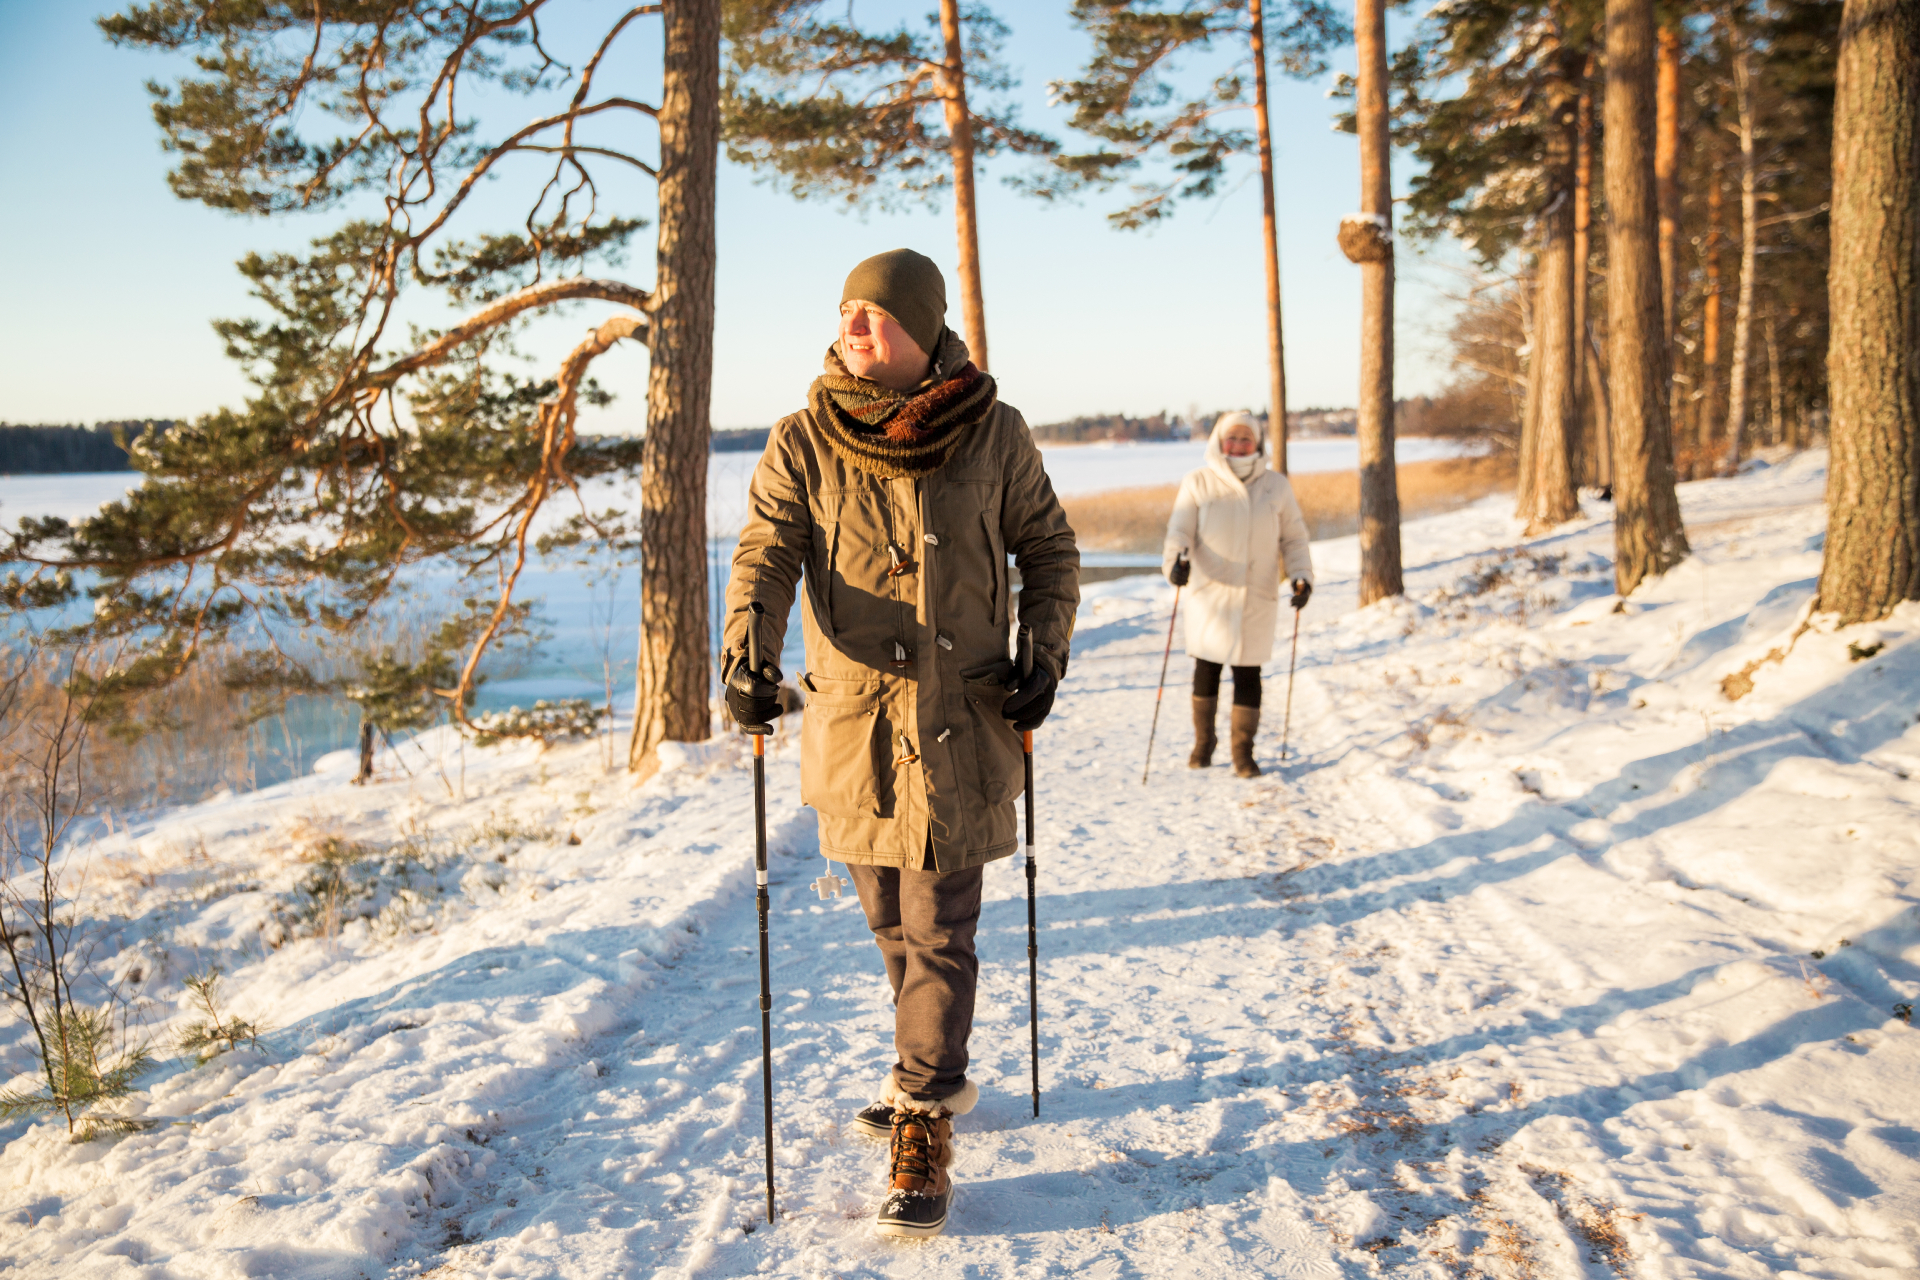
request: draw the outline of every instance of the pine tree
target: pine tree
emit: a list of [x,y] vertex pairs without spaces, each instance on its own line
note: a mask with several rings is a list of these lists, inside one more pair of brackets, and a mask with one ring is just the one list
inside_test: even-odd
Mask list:
[[[1216,197],[1231,159],[1251,152],[1256,156],[1263,200],[1262,239],[1269,337],[1269,465],[1283,473],[1287,468],[1285,362],[1273,163],[1267,95],[1267,67],[1270,55],[1289,76],[1312,77],[1325,71],[1324,53],[1348,38],[1348,31],[1326,0],[1171,0],[1074,0],[1071,16],[1093,38],[1094,51],[1077,78],[1050,84],[1054,98],[1072,109],[1071,125],[1101,143],[1097,150],[1057,156],[1055,182],[1045,192],[1111,187],[1131,177],[1133,202],[1108,215],[1117,229],[1140,230],[1171,216],[1180,200]],[[1199,96],[1182,100],[1173,76],[1181,60],[1221,52],[1233,60]],[[1221,116],[1249,108],[1255,129],[1223,127]],[[1142,174],[1150,162],[1165,162],[1169,171]]]
[[1829,525],[1819,589],[1819,606],[1847,623],[1883,618],[1903,600],[1920,599],[1920,10],[1906,0],[1846,0],[1841,26],[1834,127],[1833,265],[1830,273],[1832,338],[1829,359],[1832,405],[1832,469],[1829,484]]
[[[1410,206],[1417,230],[1430,236],[1450,230],[1489,265],[1514,248],[1531,223],[1536,270],[1527,402],[1520,452],[1518,511],[1535,534],[1579,515],[1576,466],[1583,436],[1580,391],[1585,358],[1586,233],[1579,207],[1591,188],[1581,182],[1582,98],[1598,33],[1598,10],[1586,0],[1474,0],[1437,9],[1417,56],[1398,75],[1409,91],[1397,112],[1402,130],[1425,169],[1414,181]],[[1458,89],[1445,100],[1426,100],[1421,91],[1429,84]]]
[[[605,55],[659,6],[639,5],[611,19],[571,67],[557,60],[538,24],[552,0],[450,7],[422,0],[280,6],[237,0],[158,0],[100,21],[119,45],[197,54],[199,73],[154,88],[154,116],[176,161],[168,180],[178,196],[255,217],[353,206],[377,212],[349,218],[302,254],[248,255],[239,265],[272,318],[215,324],[256,388],[246,403],[131,443],[146,484],[85,522],[31,522],[13,536],[12,558],[93,572],[91,633],[138,641],[137,656],[110,676],[108,694],[131,696],[173,680],[221,640],[246,651],[250,681],[311,688],[291,639],[349,634],[390,596],[406,567],[431,559],[498,586],[476,594],[446,632],[453,679],[433,691],[462,723],[483,655],[525,615],[514,595],[542,512],[585,480],[649,464],[639,522],[652,558],[644,566],[637,766],[644,772],[660,737],[704,738],[708,732],[705,597],[700,560],[712,326],[713,174],[717,161],[719,0],[668,5],[664,98],[650,105],[606,84]],[[578,406],[608,400],[588,375],[594,360],[629,338],[652,347],[646,441],[578,439]],[[585,273],[592,263],[615,263],[643,221],[608,208],[601,186],[610,167],[657,177],[661,210],[654,290]],[[544,380],[529,380],[506,367],[516,335],[531,318],[582,300],[616,305]],[[455,108],[483,92],[534,96],[553,109],[497,135]],[[475,187],[499,179],[524,192],[522,225],[504,231],[473,225]],[[466,318],[446,329],[403,331],[419,300],[468,308]],[[628,139],[649,118],[661,127],[660,162],[648,162]],[[627,517],[579,508],[570,526],[613,535]]]
[[1360,148],[1360,213],[1343,220],[1339,240],[1344,253],[1361,267],[1362,279],[1360,378],[1357,428],[1360,478],[1360,604],[1364,606],[1404,593],[1394,429],[1394,289],[1388,69],[1384,0],[1355,0],[1356,61],[1355,120]]
[[1655,35],[1651,0],[1606,0],[1606,56],[1605,159],[1608,220],[1609,395],[1614,439],[1615,574],[1618,593],[1628,595],[1647,577],[1665,573],[1689,553],[1674,487],[1673,456],[1667,416],[1669,367],[1661,300],[1657,210],[1652,147],[1655,131]]
[[977,366],[989,368],[975,185],[978,162],[1004,152],[1046,154],[1054,148],[1048,137],[1022,127],[1004,95],[1015,83],[999,54],[1008,29],[985,7],[940,0],[928,20],[939,40],[902,26],[878,34],[859,27],[849,5],[843,15],[821,18],[826,0],[736,0],[726,6],[725,138],[729,159],[764,171],[798,198],[839,197],[852,208],[869,204],[886,207],[937,200],[951,186],[954,201],[963,337]]

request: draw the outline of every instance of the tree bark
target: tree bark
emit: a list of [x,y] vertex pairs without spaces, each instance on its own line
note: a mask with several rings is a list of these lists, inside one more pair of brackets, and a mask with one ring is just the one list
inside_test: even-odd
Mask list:
[[663,741],[701,741],[710,734],[707,595],[704,584],[716,245],[715,201],[719,129],[719,48],[721,0],[675,0],[664,7],[664,82],[658,121],[661,140],[656,301],[651,323],[647,431],[642,455],[641,620],[629,768],[643,780],[658,769],[657,747]]
[[[1670,374],[1676,365],[1675,336],[1677,325],[1677,248],[1681,211],[1679,124],[1680,114],[1682,54],[1680,27],[1671,18],[1659,25],[1657,36],[1655,175],[1659,213],[1659,245],[1665,342],[1668,346]],[[1680,385],[1678,379],[1670,379],[1669,420],[1678,423],[1680,416]]]
[[1357,120],[1361,167],[1361,212],[1372,215],[1385,230],[1386,253],[1377,260],[1360,262],[1363,289],[1358,431],[1360,475],[1360,605],[1403,594],[1400,522],[1394,449],[1395,433],[1393,415],[1394,263],[1392,251],[1385,0],[1356,0],[1354,25],[1357,57]]
[[1836,76],[1831,229],[1829,378],[1831,467],[1828,485],[1829,519],[1817,607],[1849,623],[1883,618],[1903,600],[1920,598],[1920,9],[1908,0],[1845,0]]
[[1248,0],[1251,50],[1255,92],[1255,112],[1259,166],[1263,200],[1263,238],[1266,273],[1266,294],[1270,352],[1269,441],[1270,467],[1284,474],[1288,471],[1286,405],[1286,387],[1276,204],[1269,118],[1263,12],[1264,0]]
[[1697,460],[1706,456],[1719,434],[1719,408],[1720,396],[1719,367],[1722,327],[1722,297],[1721,245],[1723,240],[1724,192],[1722,177],[1717,164],[1710,168],[1708,177],[1707,226],[1703,242],[1705,293],[1703,301],[1703,319],[1701,389],[1692,450],[1689,460],[1689,479],[1695,475]]
[[1740,462],[1749,415],[1748,411],[1754,282],[1756,263],[1757,183],[1750,47],[1730,10],[1725,21],[1732,50],[1732,74],[1735,91],[1740,162],[1741,230],[1740,278],[1736,304],[1728,399],[1727,444],[1721,468],[1731,474]]
[[1574,156],[1577,126],[1573,55],[1563,50],[1555,55],[1557,72],[1545,87],[1549,120],[1543,164],[1546,203],[1539,220],[1541,240],[1536,298],[1531,380],[1535,385],[1529,482],[1523,487],[1525,502],[1517,514],[1527,521],[1527,535],[1537,535],[1580,514],[1570,455],[1577,428],[1574,386],[1578,352],[1574,326]]
[[1599,470],[1596,481],[1610,500],[1613,486],[1613,445],[1611,425],[1610,397],[1606,373],[1601,361],[1599,346],[1590,329],[1584,338],[1584,356],[1588,373],[1588,382],[1594,392],[1593,403],[1597,438],[1599,445],[1598,460]]
[[1579,447],[1576,452],[1576,483],[1583,485],[1601,486],[1605,440],[1600,428],[1601,419],[1594,405],[1599,393],[1587,375],[1586,347],[1588,343],[1592,248],[1592,146],[1593,106],[1591,85],[1596,59],[1589,53],[1582,68],[1576,105],[1573,228],[1573,339],[1577,372],[1574,383],[1576,420],[1579,425]]
[[1768,358],[1769,388],[1769,442],[1775,444],[1784,443],[1784,420],[1782,389],[1779,365],[1779,353],[1774,312],[1770,307],[1765,320],[1765,339]]
[[964,54],[958,0],[940,0],[940,22],[945,45],[945,62],[941,90],[953,169],[955,214],[964,338],[974,363],[982,372],[989,369],[978,237],[975,174],[975,149],[970,111],[967,104]]
[[1608,315],[1614,469],[1616,589],[1628,595],[1647,577],[1664,573],[1685,557],[1689,550],[1675,494],[1668,403],[1669,362],[1660,292],[1657,209],[1651,146],[1655,123],[1654,82],[1654,30],[1652,0],[1606,0],[1606,40],[1605,173],[1608,215]]

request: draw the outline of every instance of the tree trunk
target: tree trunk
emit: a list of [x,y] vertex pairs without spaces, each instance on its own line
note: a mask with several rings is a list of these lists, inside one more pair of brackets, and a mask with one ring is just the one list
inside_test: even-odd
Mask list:
[[1817,606],[1849,623],[1883,618],[1903,600],[1920,598],[1920,7],[1907,0],[1846,0],[1842,18],[1835,95],[1831,229],[1829,378],[1831,467],[1828,485],[1829,521]]
[[1653,0],[1606,0],[1606,40],[1605,173],[1608,215],[1608,316],[1614,468],[1616,587],[1621,596],[1629,594],[1648,576],[1662,574],[1682,560],[1689,550],[1675,495],[1667,394],[1669,367],[1660,294],[1657,213],[1651,143],[1655,126]]
[[984,372],[989,368],[978,238],[975,175],[975,152],[971,116],[967,103],[964,55],[958,0],[940,0],[940,23],[945,45],[945,63],[941,90],[953,165],[955,214],[964,339],[975,365]]
[[1593,406],[1599,451],[1598,456],[1599,470],[1596,481],[1607,498],[1611,500],[1613,485],[1613,441],[1611,425],[1610,398],[1606,372],[1602,364],[1599,346],[1590,329],[1584,337],[1584,350],[1589,385],[1594,389]]
[[1765,324],[1765,339],[1768,358],[1769,386],[1769,442],[1777,445],[1785,442],[1785,434],[1782,391],[1779,364],[1779,354],[1774,313],[1770,307]]
[[1284,474],[1288,471],[1285,368],[1275,192],[1269,120],[1263,10],[1264,0],[1248,0],[1255,95],[1255,111],[1259,166],[1263,200],[1263,238],[1266,273],[1266,294],[1270,352],[1269,441],[1270,467]]
[[1573,337],[1576,371],[1574,386],[1579,445],[1576,454],[1576,484],[1601,486],[1603,437],[1599,429],[1600,418],[1594,407],[1598,392],[1588,377],[1585,350],[1588,341],[1592,244],[1592,137],[1593,107],[1591,85],[1596,59],[1589,53],[1582,69],[1576,105],[1573,228]]
[[721,0],[675,0],[664,8],[664,81],[658,121],[661,141],[656,301],[650,327],[647,431],[642,454],[640,632],[629,768],[643,780],[658,769],[657,748],[662,741],[701,741],[710,734],[707,595],[704,585],[716,246],[715,201],[719,130],[719,44]]
[[1732,71],[1735,91],[1740,155],[1741,233],[1740,283],[1737,296],[1729,387],[1727,444],[1721,468],[1731,474],[1738,466],[1744,446],[1748,411],[1754,279],[1756,266],[1757,180],[1754,144],[1754,122],[1750,51],[1746,37],[1729,14],[1727,25],[1729,40],[1733,47]]
[[1525,372],[1525,389],[1519,421],[1520,429],[1516,452],[1516,516],[1522,515],[1532,506],[1535,476],[1534,454],[1538,439],[1540,376],[1540,354],[1539,285],[1541,264],[1537,254],[1516,283],[1520,314],[1521,336],[1526,353]]
[[359,725],[358,740],[358,766],[356,774],[352,781],[353,785],[362,785],[370,781],[373,775],[375,754],[374,741],[374,724],[363,715]]
[[1393,414],[1394,266],[1392,244],[1385,0],[1356,0],[1357,115],[1361,168],[1361,212],[1372,215],[1383,229],[1386,252],[1377,259],[1360,263],[1363,290],[1358,432],[1360,474],[1360,605],[1403,594],[1400,522],[1394,449],[1395,433]]
[[1697,474],[1695,464],[1709,452],[1719,433],[1719,366],[1722,324],[1722,289],[1721,255],[1724,204],[1722,176],[1716,164],[1709,171],[1707,227],[1703,242],[1704,271],[1706,283],[1703,303],[1702,378],[1693,449],[1689,461],[1689,479]]
[[1526,504],[1517,514],[1526,520],[1529,537],[1579,516],[1579,508],[1570,455],[1578,424],[1574,394],[1578,349],[1574,326],[1574,156],[1577,126],[1573,55],[1563,50],[1555,55],[1559,73],[1545,86],[1549,117],[1543,160],[1546,204],[1539,221],[1541,237],[1531,380],[1536,386],[1532,427],[1534,440],[1530,453],[1531,477],[1525,488]]
[[[1681,33],[1675,20],[1663,21],[1658,28],[1655,175],[1659,213],[1659,245],[1665,342],[1668,346],[1670,374],[1676,363],[1675,342],[1678,282],[1676,253],[1681,213],[1680,158],[1679,131],[1682,56]],[[1680,416],[1680,382],[1671,378],[1669,397],[1669,419],[1677,424]]]

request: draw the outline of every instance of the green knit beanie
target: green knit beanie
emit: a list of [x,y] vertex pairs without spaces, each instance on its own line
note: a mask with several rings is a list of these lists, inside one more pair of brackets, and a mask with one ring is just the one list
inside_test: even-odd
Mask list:
[[925,353],[933,354],[944,326],[946,303],[944,279],[937,265],[930,258],[904,247],[875,255],[858,264],[846,279],[841,303],[857,300],[873,303],[896,319]]

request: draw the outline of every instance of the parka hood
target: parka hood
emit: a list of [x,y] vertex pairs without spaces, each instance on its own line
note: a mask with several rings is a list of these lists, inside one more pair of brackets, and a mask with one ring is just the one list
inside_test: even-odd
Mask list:
[[1205,457],[1207,467],[1235,485],[1244,488],[1245,484],[1234,471],[1228,458],[1221,446],[1222,433],[1225,429],[1238,423],[1244,423],[1254,428],[1258,446],[1255,457],[1265,459],[1267,450],[1267,443],[1264,433],[1259,432],[1257,422],[1248,414],[1236,411],[1223,414],[1216,420],[1209,437]]

